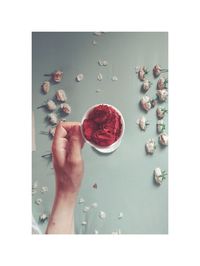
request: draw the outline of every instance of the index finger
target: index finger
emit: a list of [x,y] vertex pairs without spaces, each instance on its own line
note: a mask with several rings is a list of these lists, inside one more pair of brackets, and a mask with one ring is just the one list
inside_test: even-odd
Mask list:
[[80,125],[80,123],[78,122],[61,122],[57,125],[54,137],[54,139],[61,138],[65,138],[67,135],[67,131],[68,131],[75,125]]

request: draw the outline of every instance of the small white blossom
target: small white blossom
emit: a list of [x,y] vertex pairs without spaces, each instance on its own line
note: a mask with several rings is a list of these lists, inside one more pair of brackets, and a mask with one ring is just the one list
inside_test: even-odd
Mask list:
[[87,222],[86,221],[82,221],[82,225],[87,225]]
[[157,114],[158,119],[160,119],[164,118],[165,114],[167,111],[167,109],[163,107],[158,107],[156,112]]
[[48,187],[47,186],[43,186],[41,189],[41,193],[49,192],[48,191]]
[[142,97],[142,98],[140,102],[141,106],[144,110],[148,112],[152,107],[151,102],[151,100],[149,96],[146,96]]
[[157,184],[161,185],[163,181],[164,180],[167,173],[165,172],[167,171],[162,171],[158,166],[156,169],[155,167],[154,174],[154,179]]
[[124,215],[123,212],[120,212],[118,216],[118,219],[122,219]]
[[48,110],[51,111],[57,110],[55,109],[57,108],[55,102],[53,100],[49,100],[47,103],[47,105],[46,105]]
[[151,82],[147,79],[145,79],[142,85],[142,88],[144,92],[147,92],[149,89],[151,85]]
[[48,81],[44,81],[42,85],[42,89],[43,93],[47,94],[49,92],[50,88],[50,82]]
[[159,141],[161,145],[166,146],[168,145],[168,137],[167,133],[163,132],[165,133],[160,134],[159,139]]
[[79,199],[79,204],[81,204],[85,202],[86,201],[82,198]]
[[57,89],[56,96],[57,101],[64,102],[68,99],[67,98],[65,94],[64,90],[60,89],[58,91]]
[[141,118],[137,120],[137,124],[138,124],[141,130],[145,131],[147,127],[149,124],[149,123],[143,115]]
[[105,219],[106,217],[106,213],[102,211],[99,212],[99,216],[101,219]]
[[47,115],[47,117],[50,123],[54,125],[55,123],[56,125],[58,121],[57,116],[55,113],[51,113]]
[[90,208],[89,206],[85,206],[83,210],[83,212],[87,212],[91,209]]
[[162,102],[166,101],[168,97],[168,93],[167,89],[163,89],[161,90],[157,90],[157,95],[159,100]]
[[42,203],[42,199],[40,198],[39,198],[35,200],[35,204],[40,205]]
[[161,73],[161,67],[157,64],[156,64],[153,69],[153,73],[155,77],[158,77]]
[[39,216],[39,221],[43,223],[48,219],[48,218],[47,214],[44,213]]
[[80,82],[81,81],[83,80],[84,76],[82,73],[78,74],[76,77],[76,81]]
[[98,230],[95,229],[94,232],[94,234],[99,234]]
[[66,103],[62,103],[60,106],[61,110],[65,113],[67,114],[71,113],[71,109],[70,105]]
[[138,73],[138,78],[141,80],[139,81],[144,81],[145,80],[145,76],[148,72],[145,66],[141,66],[143,67],[140,67]]
[[94,208],[97,208],[98,206],[99,205],[95,202],[90,205]]
[[163,120],[159,120],[157,123],[157,131],[158,133],[162,133],[165,129],[165,124]]
[[103,78],[102,74],[100,72],[97,77],[97,80],[101,81]]
[[149,139],[146,143],[145,145],[146,151],[148,154],[153,154],[154,153],[156,149],[156,145],[154,139]]
[[112,79],[112,81],[117,81],[118,79],[118,77],[117,76],[113,76]]
[[157,84],[157,88],[158,90],[162,90],[167,88],[167,84],[168,80],[166,78],[162,77],[158,80]]

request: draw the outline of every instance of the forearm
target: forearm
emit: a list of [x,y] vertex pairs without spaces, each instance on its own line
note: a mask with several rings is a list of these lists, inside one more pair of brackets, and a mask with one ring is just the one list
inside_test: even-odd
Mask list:
[[74,232],[74,212],[76,201],[76,193],[65,192],[61,191],[56,191],[56,194],[54,202],[52,211],[46,232],[46,234],[73,234]]

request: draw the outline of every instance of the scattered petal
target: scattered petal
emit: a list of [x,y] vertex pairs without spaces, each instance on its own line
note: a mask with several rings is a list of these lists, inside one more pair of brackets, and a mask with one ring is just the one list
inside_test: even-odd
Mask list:
[[94,234],[99,234],[98,230],[95,229],[94,232]]
[[79,204],[81,204],[85,202],[86,201],[82,198],[79,199]]
[[41,189],[41,193],[49,192],[48,191],[48,187],[47,186],[43,186]]
[[112,81],[117,81],[118,79],[118,77],[117,76],[113,76],[112,79]]
[[100,72],[97,77],[97,80],[101,81],[103,78],[102,74]]
[[91,209],[90,208],[89,206],[85,206],[83,210],[83,212],[87,212]]
[[83,80],[84,76],[82,73],[78,74],[76,77],[76,81],[79,82]]
[[57,101],[64,102],[68,99],[67,98],[65,94],[64,90],[61,89],[57,90],[56,95],[55,94]]
[[43,93],[47,94],[49,92],[50,88],[50,82],[48,81],[44,81],[41,87],[42,87],[42,89]]
[[97,208],[98,206],[99,205],[95,202],[90,205],[94,208]]
[[105,59],[103,62],[103,66],[107,66],[108,64],[108,63]]
[[42,199],[40,198],[39,198],[35,200],[35,204],[40,205],[42,203]]
[[106,217],[106,213],[102,211],[99,212],[99,216],[101,219],[105,219]]
[[118,219],[122,219],[124,215],[123,212],[120,212],[118,218]]
[[96,40],[93,40],[92,43],[94,45],[98,44],[97,43]]
[[95,183],[92,187],[95,189],[97,189],[97,184]]
[[33,189],[36,189],[38,186],[38,181],[34,181],[34,182],[32,186]]
[[168,137],[167,133],[163,132],[165,133],[160,134],[159,139],[159,141],[161,145],[166,146],[168,145]]
[[82,225],[87,225],[87,222],[86,221],[82,221]]
[[97,89],[96,91],[97,93],[101,92],[101,89]]
[[156,149],[156,145],[154,139],[149,139],[146,143],[145,145],[146,151],[148,154],[153,154],[154,153]]
[[100,66],[103,66],[103,61],[101,60],[99,60],[98,63]]

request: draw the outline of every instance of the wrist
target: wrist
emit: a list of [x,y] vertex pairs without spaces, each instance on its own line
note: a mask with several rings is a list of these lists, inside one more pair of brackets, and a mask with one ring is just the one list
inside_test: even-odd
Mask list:
[[71,207],[75,206],[77,197],[77,192],[73,192],[59,188],[58,186],[56,189],[56,193],[55,197],[56,201],[62,202],[66,204],[68,206],[73,206]]

